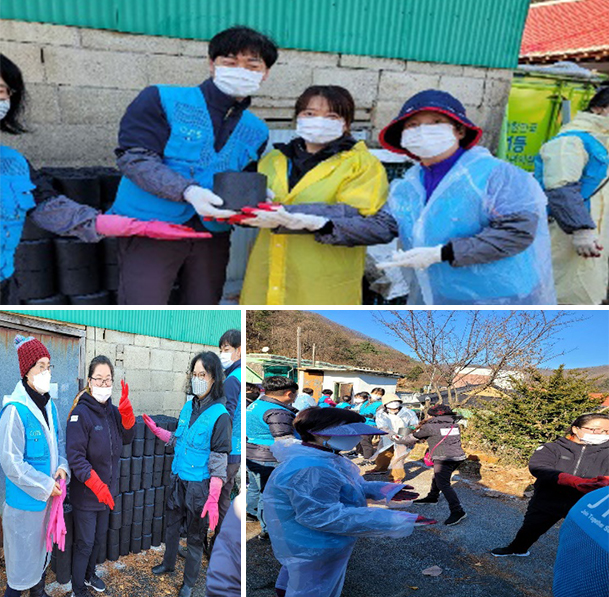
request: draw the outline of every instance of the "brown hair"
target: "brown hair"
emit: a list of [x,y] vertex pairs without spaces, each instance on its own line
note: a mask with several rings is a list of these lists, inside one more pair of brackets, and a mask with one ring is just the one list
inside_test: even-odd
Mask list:
[[332,85],[318,85],[308,87],[300,96],[297,100],[295,106],[295,116],[307,109],[311,99],[314,97],[321,97],[325,98],[332,112],[334,112],[344,119],[348,130],[355,119],[355,105],[353,97],[348,90],[340,86]]

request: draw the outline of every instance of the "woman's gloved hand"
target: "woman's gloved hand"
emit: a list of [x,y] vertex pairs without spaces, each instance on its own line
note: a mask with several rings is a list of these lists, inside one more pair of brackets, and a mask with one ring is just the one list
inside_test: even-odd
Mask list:
[[413,526],[423,526],[428,525],[437,524],[437,521],[433,519],[427,518],[420,515],[419,515],[415,521]]
[[215,477],[211,477],[209,487],[209,493],[208,498],[204,506],[201,515],[201,519],[208,515],[209,519],[209,530],[214,531],[218,523],[219,517],[219,508],[218,503],[223,484],[222,479]]
[[379,269],[386,269],[396,267],[404,267],[422,270],[442,261],[441,253],[442,249],[442,245],[438,245],[434,247],[419,247],[404,251],[399,250],[393,253],[392,260],[376,264]]
[[99,502],[108,505],[111,510],[114,508],[114,501],[108,486],[103,482],[95,471],[96,470],[91,469],[90,477],[85,481],[85,485],[95,494]]
[[204,232],[198,232],[186,226],[157,221],[144,221],[118,215],[104,214],[99,214],[95,221],[95,225],[97,233],[104,236],[113,237],[121,237],[140,236],[163,240],[202,239],[207,238],[211,238],[211,234]]
[[579,230],[575,230],[572,234],[572,243],[574,248],[578,255],[585,258],[600,258],[604,247],[600,244],[598,236],[595,230],[589,229],[581,229]]
[[128,397],[129,391],[128,384],[125,384],[124,380],[121,380],[121,386],[122,390],[118,410],[121,415],[123,427],[128,430],[134,426],[135,420],[133,409]]
[[414,500],[418,498],[420,494],[412,491],[407,491],[410,489],[415,489],[411,486],[405,485],[403,490],[401,490],[390,499],[393,501],[409,501]]
[[154,435],[160,439],[165,443],[168,443],[171,438],[172,434],[170,431],[164,429],[159,427],[147,414],[143,414],[143,420],[147,427],[151,430]]
[[594,478],[584,480],[584,482],[577,484],[576,489],[578,489],[580,492],[587,493],[594,490],[609,486],[609,476],[598,476]]
[[184,200],[193,206],[198,215],[218,219],[230,218],[238,213],[232,210],[217,209],[224,204],[224,200],[210,190],[196,185],[192,185],[187,187],[183,194]]

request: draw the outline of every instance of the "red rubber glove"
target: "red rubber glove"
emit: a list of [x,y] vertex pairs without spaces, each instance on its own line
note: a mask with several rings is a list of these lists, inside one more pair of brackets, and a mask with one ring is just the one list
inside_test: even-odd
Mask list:
[[437,520],[427,518],[420,515],[419,515],[415,521],[414,526],[419,526],[437,524]]
[[223,483],[221,479],[216,477],[211,477],[209,487],[209,493],[208,498],[204,506],[200,517],[203,518],[207,515],[209,516],[209,530],[214,531],[218,523],[219,517],[219,510],[218,503]]
[[[391,498],[391,501],[408,501],[416,499],[419,497],[419,493],[405,490],[407,489],[402,489],[396,494]],[[413,487],[406,486],[411,489]]]
[[114,508],[114,501],[108,486],[103,482],[95,471],[96,470],[91,469],[90,477],[85,481],[85,485],[94,493],[100,503],[108,505],[111,510]]
[[576,487],[580,492],[587,493],[603,487],[609,486],[609,476],[597,476],[596,478],[590,479],[586,479],[583,483],[579,483]]
[[148,428],[152,431],[154,435],[160,439],[165,443],[168,443],[172,435],[173,434],[169,431],[159,427],[156,424],[147,414],[143,414],[143,419]]
[[577,489],[579,484],[596,480],[594,479],[584,478],[573,475],[566,473],[560,473],[558,477],[558,485],[568,486]]
[[127,430],[132,428],[135,423],[135,418],[132,406],[128,398],[129,390],[128,384],[125,384],[124,380],[121,380],[121,386],[122,390],[118,408],[119,412],[121,415],[123,427]]
[[96,231],[103,236],[120,237],[141,236],[163,240],[202,239],[213,237],[210,233],[198,232],[186,226],[168,223],[160,221],[144,221],[117,215],[101,214],[96,217]]

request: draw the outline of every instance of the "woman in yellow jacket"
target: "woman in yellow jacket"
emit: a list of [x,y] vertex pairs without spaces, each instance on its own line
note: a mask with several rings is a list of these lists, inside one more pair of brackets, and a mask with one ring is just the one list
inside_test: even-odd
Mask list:
[[288,144],[280,144],[260,161],[259,171],[267,176],[269,187],[274,195],[274,204],[267,210],[256,210],[255,215],[240,223],[262,228],[249,259],[241,299],[241,304],[361,304],[366,246],[334,246],[323,244],[322,237],[332,225],[330,219],[356,215],[370,216],[377,213],[386,201],[388,186],[386,173],[380,161],[370,153],[363,142],[356,142],[349,133],[355,110],[353,98],[347,90],[338,86],[313,86],[305,90],[296,103],[297,137]]
[[572,121],[562,127],[559,134],[542,147],[536,165],[536,176],[545,188],[552,219],[550,225],[553,267],[558,304],[585,305],[599,305],[607,296],[609,273],[609,183],[609,87],[603,87],[591,100],[587,110],[577,114]]

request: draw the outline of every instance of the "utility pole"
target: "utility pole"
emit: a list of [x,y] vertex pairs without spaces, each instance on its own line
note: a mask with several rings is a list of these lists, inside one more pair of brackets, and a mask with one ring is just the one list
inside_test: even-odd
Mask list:
[[297,327],[297,369],[300,370],[301,366],[301,326]]
[[316,364],[316,345],[314,342],[312,349],[312,361],[314,368]]

